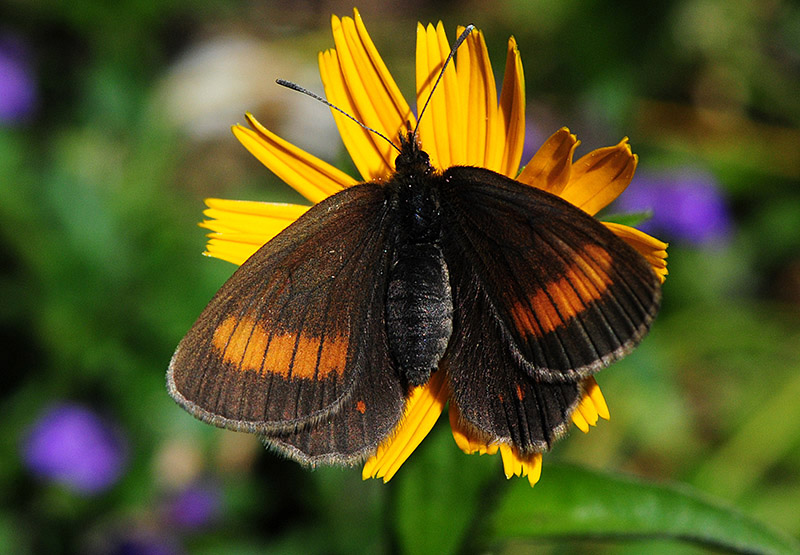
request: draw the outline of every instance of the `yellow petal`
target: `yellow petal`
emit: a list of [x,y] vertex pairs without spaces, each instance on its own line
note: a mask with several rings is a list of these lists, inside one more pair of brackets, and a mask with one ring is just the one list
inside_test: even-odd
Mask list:
[[529,483],[532,488],[541,479],[542,465],[542,455],[538,453],[529,457],[526,463],[526,471]]
[[[273,221],[278,225],[285,227],[305,213],[311,207],[295,204],[232,200],[209,198],[204,200],[208,207],[203,213],[209,219],[201,225],[213,231],[222,231],[226,230],[257,234],[264,233],[261,228]],[[275,234],[266,233],[264,244]]]
[[606,420],[610,420],[610,414],[606,402],[600,389],[594,377],[590,376],[582,380],[581,384],[584,391],[584,399],[590,399],[598,416]]
[[208,207],[203,213],[208,219],[198,225],[211,231],[209,245],[204,254],[239,264],[248,258],[257,250],[304,213],[310,207],[291,204],[216,199],[210,198],[205,201]]
[[251,256],[262,246],[246,242],[239,242],[228,240],[221,241],[211,238],[207,243],[204,255],[220,259],[234,264],[238,266],[245,262]]
[[577,409],[582,415],[586,422],[591,426],[596,426],[599,417],[598,413],[590,396],[584,395],[579,404]]
[[574,424],[584,433],[588,433],[590,426],[595,426],[599,418],[609,419],[610,417],[607,405],[598,385],[594,378],[591,376],[582,380],[581,385],[583,392],[582,397],[576,409],[571,416]]
[[465,126],[455,66],[451,63],[444,72],[436,90],[431,97],[431,91],[451,50],[443,25],[440,21],[437,26],[417,24],[416,74],[417,108],[419,112],[430,98],[425,114],[419,121],[419,136],[423,148],[430,156],[432,165],[436,168],[445,169],[454,165],[454,161],[466,159],[466,145]]
[[500,452],[506,478],[513,476],[527,476],[531,486],[538,482],[541,474],[541,466],[542,458],[540,453],[523,455],[514,447],[504,443],[487,443],[487,439],[483,438],[477,430],[461,418],[460,412],[457,406],[451,401],[449,408],[451,429],[456,443],[461,450],[468,454],[494,454]]
[[499,449],[502,458],[505,476],[508,478],[515,476],[527,477],[531,486],[534,486],[539,480],[541,476],[542,458],[541,452],[527,455],[522,455],[517,449],[506,444],[501,444]]
[[461,417],[460,411],[455,403],[451,401],[448,409],[451,428],[454,439],[457,445],[464,453],[469,454],[477,453],[481,455],[487,454],[492,455],[496,453],[498,449],[498,444],[488,444],[486,439],[481,437],[481,434],[465,421]]
[[316,203],[355,183],[354,179],[338,169],[282,139],[259,124],[251,114],[247,114],[247,121],[254,129],[249,129],[239,125],[233,126],[232,130],[237,139],[260,161],[281,179],[310,201]]
[[[449,165],[463,164],[466,159],[466,146],[468,139],[466,132],[466,111],[462,105],[456,66],[452,60],[439,84],[442,90],[436,91],[433,95],[442,95],[445,102],[443,103],[446,111],[446,129],[445,134],[449,148]],[[442,64],[448,58],[453,46],[448,39],[443,25],[441,21],[436,26],[436,37],[438,41],[439,55]]]
[[[496,171],[514,179],[518,173],[525,137],[525,91],[524,76],[521,58],[513,35],[508,42],[508,50],[503,83],[498,109],[498,119],[501,129],[500,138],[503,142],[504,148],[497,150],[503,154]],[[492,144],[490,148],[497,148]]]
[[384,482],[388,482],[414,450],[428,434],[439,417],[447,401],[449,391],[443,370],[433,373],[426,385],[415,387],[408,399],[402,419],[390,438],[380,445],[376,453],[366,461],[362,470],[362,479],[382,478]]
[[617,145],[595,150],[584,156],[573,164],[570,180],[560,196],[574,205],[593,215],[613,201],[629,184],[634,174],[638,159],[636,155],[632,154],[627,137]]
[[411,109],[378,52],[368,33],[358,10],[354,8],[354,20],[356,32],[360,40],[356,43],[363,49],[364,54],[363,59],[367,68],[371,70],[371,74],[362,68],[362,74],[371,77],[369,86],[373,87],[370,93],[370,99],[377,108],[377,112],[381,119],[382,128],[390,139],[395,139],[397,134],[409,124],[413,128],[416,122]]
[[588,433],[589,429],[589,424],[586,420],[580,410],[576,410],[572,413],[571,418],[574,424],[584,433]]
[[[456,56],[456,72],[459,85],[461,105],[464,109],[466,146],[465,159],[456,161],[460,164],[486,167],[487,147],[489,128],[496,118],[496,85],[483,33],[476,29],[468,37]],[[463,31],[464,27],[460,27],[456,30],[459,37]]]
[[605,226],[644,256],[658,276],[662,283],[664,282],[668,273],[667,266],[667,250],[668,244],[661,241],[637,229],[622,224],[607,222],[602,222]]
[[[392,168],[382,154],[369,132],[336,110],[331,111],[343,142],[363,180],[370,181],[384,176],[390,173]],[[318,59],[321,79],[324,87],[327,100],[358,119],[358,114],[353,100],[346,86],[341,70],[339,58],[336,51],[331,49],[320,53]]]
[[504,474],[508,480],[513,476],[519,476],[522,470],[522,466],[520,462],[509,445],[505,444],[501,444],[499,447],[503,464]]
[[[320,71],[328,100],[353,116],[358,120],[386,136],[391,141],[395,140],[400,132],[405,129],[407,121],[413,119],[410,108],[403,98],[367,32],[359,13],[355,10],[355,19],[332,17],[332,28],[336,49],[327,51],[320,55]],[[363,128],[337,111],[331,110],[347,149],[364,179],[371,180],[384,177],[390,173],[397,153],[391,144],[379,136]]]
[[539,149],[516,179],[521,182],[538,188],[556,195],[560,195],[570,178],[574,152],[579,143],[575,135],[571,134],[568,128],[564,127],[552,135]]

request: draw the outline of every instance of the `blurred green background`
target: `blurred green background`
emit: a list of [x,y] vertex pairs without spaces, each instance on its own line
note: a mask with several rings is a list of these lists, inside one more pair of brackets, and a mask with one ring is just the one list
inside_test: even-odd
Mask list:
[[[255,438],[202,425],[174,404],[165,392],[164,375],[172,350],[234,266],[201,256],[203,197],[300,201],[238,144],[228,129],[248,111],[289,140],[353,172],[325,107],[273,84],[280,76],[320,92],[315,54],[332,45],[329,14],[353,15],[350,2],[199,1],[39,2],[8,0],[0,7],[0,319],[2,358],[0,420],[0,553],[303,553],[491,551],[502,552],[704,552],[702,543],[681,542],[688,537],[731,549],[698,520],[668,530],[664,518],[692,520],[681,495],[722,507],[728,521],[758,522],[789,545],[800,533],[800,8],[789,0],[633,2],[586,0],[358,3],[365,24],[408,99],[413,97],[414,23],[443,20],[452,37],[458,24],[473,23],[484,31],[499,81],[509,34],[516,37],[522,55],[528,98],[528,154],[563,124],[582,139],[581,154],[628,137],[641,162],[631,188],[609,212],[652,210],[651,233],[671,243],[662,312],[645,342],[630,357],[597,376],[613,415],[586,436],[576,432],[545,456],[542,480],[532,491],[525,480],[505,481],[498,457],[468,457],[455,448],[445,418],[389,484],[360,480],[360,469],[305,470],[264,450]],[[639,523],[589,529],[576,523],[611,499],[632,511]],[[677,503],[648,506],[640,495],[618,484],[636,476]],[[588,484],[567,511],[554,506],[549,520],[524,515],[564,500],[574,484]]]

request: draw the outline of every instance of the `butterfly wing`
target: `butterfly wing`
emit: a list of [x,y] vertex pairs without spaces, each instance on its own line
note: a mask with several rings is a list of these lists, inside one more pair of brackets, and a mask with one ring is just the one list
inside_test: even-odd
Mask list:
[[580,381],[542,381],[526,373],[520,360],[512,353],[507,332],[500,321],[492,316],[496,309],[475,275],[450,270],[454,303],[453,336],[438,370],[447,372],[451,391],[450,402],[457,405],[462,418],[469,427],[477,431],[477,437],[484,437],[489,442],[511,443],[525,452],[539,452],[549,449],[552,442],[566,432],[570,415],[581,399]]
[[[283,450],[303,462],[313,463],[317,460],[346,461],[366,455],[394,427],[402,413],[404,393],[388,353],[383,321],[389,254],[385,247],[392,224],[385,193],[381,185],[370,183],[349,188],[318,204],[248,259],[220,289],[176,349],[168,371],[168,390],[176,401],[197,417],[220,427],[286,438],[300,446]],[[327,441],[319,431],[335,421],[343,427]],[[371,405],[380,398],[380,409]]]
[[374,453],[380,442],[392,432],[399,420],[404,404],[404,390],[398,382],[395,373],[379,370],[389,367],[385,357],[386,345],[373,345],[371,350],[365,350],[362,354],[365,358],[365,367],[370,369],[360,376],[347,400],[334,412],[324,419],[290,430],[262,435],[262,439],[270,446],[290,457],[309,465],[326,464],[351,464],[360,462]]
[[541,451],[566,429],[570,416],[581,397],[581,380],[627,354],[644,336],[657,311],[660,299],[660,282],[643,257],[585,212],[550,194],[481,168],[452,167],[443,174],[440,198],[444,232],[443,251],[450,274],[454,308],[454,332],[444,362],[450,378],[454,400],[467,422],[494,438],[510,441],[525,451]]

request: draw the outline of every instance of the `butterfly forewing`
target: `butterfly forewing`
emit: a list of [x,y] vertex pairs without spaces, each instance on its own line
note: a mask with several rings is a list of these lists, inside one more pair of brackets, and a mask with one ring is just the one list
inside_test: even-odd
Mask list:
[[[175,399],[195,415],[220,427],[266,434],[305,434],[322,418],[351,409],[348,423],[358,427],[357,417],[381,417],[386,421],[373,424],[374,434],[386,434],[401,416],[403,394],[388,354],[382,324],[388,260],[387,244],[391,220],[383,188],[375,183],[352,187],[318,204],[247,260],[218,292],[175,351],[168,373],[169,391]],[[361,397],[380,398],[386,405],[379,414],[352,398],[356,391]],[[381,438],[365,438],[362,431],[353,431],[359,445],[349,448],[354,451]]]
[[657,311],[660,299],[660,285],[656,275],[642,256],[589,215],[557,197],[480,168],[454,167],[445,172],[441,198],[444,226],[447,230],[445,258],[451,273],[465,273],[477,280],[490,301],[489,317],[497,318],[507,336],[506,343],[530,375],[549,380],[572,380],[589,375],[627,354],[644,335]]

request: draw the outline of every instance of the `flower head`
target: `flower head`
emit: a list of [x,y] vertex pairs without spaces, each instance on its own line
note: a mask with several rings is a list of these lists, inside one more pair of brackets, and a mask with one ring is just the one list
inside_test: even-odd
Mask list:
[[23,461],[34,474],[63,484],[77,491],[90,494],[99,492],[112,486],[120,477],[124,468],[127,450],[125,442],[116,429],[88,408],[75,404],[65,404],[52,407],[39,417],[24,439],[22,450]]
[[217,520],[220,516],[222,500],[222,492],[216,484],[209,482],[194,483],[175,493],[171,498],[168,504],[168,518],[173,524],[186,529],[198,529],[206,526]]
[[[475,30],[460,48],[454,62],[444,72],[435,95],[430,90],[452,48],[441,23],[436,26],[418,24],[416,68],[418,108],[430,97],[430,104],[418,127],[418,140],[435,169],[443,170],[455,165],[479,166],[557,195],[593,216],[612,201],[629,185],[638,161],[624,138],[617,145],[593,151],[573,162],[573,156],[579,141],[565,127],[555,132],[519,172],[525,133],[525,102],[522,63],[513,37],[509,39],[503,84],[499,96],[482,33]],[[335,48],[319,54],[320,71],[328,100],[387,137],[398,138],[416,125],[415,113],[404,99],[372,42],[357,10],[353,18],[332,18]],[[493,443],[464,421],[456,404],[452,402],[446,372],[438,371],[424,384],[411,391],[401,423],[363,467],[363,478],[378,477],[388,481],[431,429],[443,410],[447,408],[456,445],[467,453],[493,454],[500,451],[506,476],[527,476],[532,485],[538,480],[541,469],[541,453],[525,454],[509,443]],[[210,199],[203,226],[212,230],[205,254],[240,264],[305,211],[306,206]],[[247,114],[248,127],[237,125],[232,130],[245,147],[280,178],[314,204],[360,181],[276,136]],[[393,146],[334,110],[333,114],[345,145],[363,181],[384,180],[393,173],[396,153]],[[606,227],[642,254],[662,280],[666,273],[666,244],[631,227],[608,223]],[[578,428],[586,432],[600,417],[609,419],[607,405],[593,377],[581,381],[582,398],[571,418]]]

